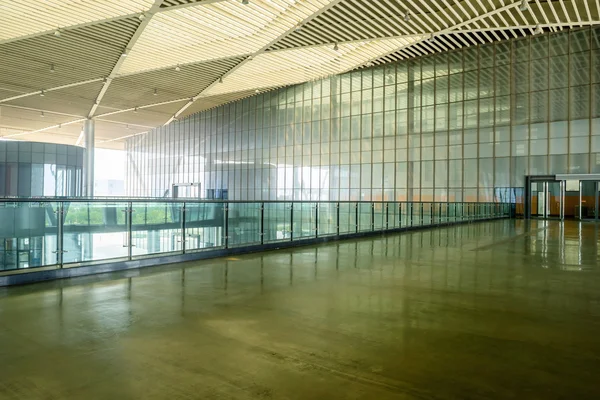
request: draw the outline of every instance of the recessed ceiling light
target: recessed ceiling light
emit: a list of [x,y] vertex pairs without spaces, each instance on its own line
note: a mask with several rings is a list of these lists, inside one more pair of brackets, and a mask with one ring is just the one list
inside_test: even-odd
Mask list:
[[519,9],[522,11],[527,11],[529,8],[528,1],[526,0],[522,0],[520,4]]

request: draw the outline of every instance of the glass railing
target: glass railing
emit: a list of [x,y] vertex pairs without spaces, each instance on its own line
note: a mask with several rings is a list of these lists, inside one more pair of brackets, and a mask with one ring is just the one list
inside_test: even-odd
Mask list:
[[344,202],[278,201],[262,202],[220,201],[176,201],[143,199],[45,200],[30,201],[13,199],[0,201],[0,272],[45,267],[69,267],[124,260],[207,251],[246,248],[255,251],[269,244],[299,242],[328,237],[340,238],[364,234],[496,218],[510,217],[510,205],[502,203],[379,202]]

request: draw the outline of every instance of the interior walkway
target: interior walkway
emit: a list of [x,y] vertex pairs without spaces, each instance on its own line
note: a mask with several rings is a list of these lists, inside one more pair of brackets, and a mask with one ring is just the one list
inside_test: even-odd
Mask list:
[[598,245],[600,238],[598,227],[591,223],[498,221],[329,244],[103,276],[0,289],[0,399],[466,399],[473,398],[566,399],[600,398],[600,283]]

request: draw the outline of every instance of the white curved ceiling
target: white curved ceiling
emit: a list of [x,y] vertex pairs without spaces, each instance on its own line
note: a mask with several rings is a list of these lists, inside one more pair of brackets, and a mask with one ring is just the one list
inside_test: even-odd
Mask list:
[[75,144],[79,142],[82,123],[87,118],[97,119],[96,137],[99,147],[120,148],[124,138],[192,113],[251,95],[256,92],[303,82],[369,65],[382,63],[537,33],[600,24],[600,0],[270,0],[224,0],[0,0],[0,137]]

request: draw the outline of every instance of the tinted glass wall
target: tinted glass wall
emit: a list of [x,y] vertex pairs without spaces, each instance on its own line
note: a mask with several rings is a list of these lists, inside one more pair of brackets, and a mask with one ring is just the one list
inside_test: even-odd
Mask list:
[[194,115],[128,140],[128,194],[140,196],[170,196],[174,183],[198,183],[205,198],[226,196],[230,199],[358,200],[471,201],[514,200],[522,191],[525,176],[560,173],[600,173],[600,30],[587,28],[541,35],[458,50],[357,71],[265,93]]
[[81,196],[82,190],[83,148],[68,145],[12,141],[0,141],[0,197],[29,197],[52,196]]

